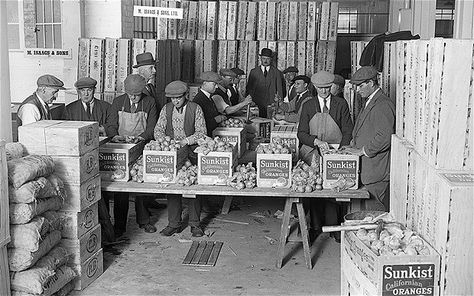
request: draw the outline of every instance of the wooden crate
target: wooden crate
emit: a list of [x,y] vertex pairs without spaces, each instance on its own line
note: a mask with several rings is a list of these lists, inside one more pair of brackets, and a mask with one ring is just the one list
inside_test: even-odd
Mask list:
[[[7,245],[10,240],[10,232],[9,211],[8,176],[6,155],[5,148],[5,141],[0,139],[0,249]],[[0,276],[0,283],[3,283],[5,281],[1,273]],[[0,270],[2,270],[2,266],[3,264],[0,258]],[[8,268],[6,274],[8,280]],[[5,262],[8,264],[8,261]]]
[[233,144],[233,145],[237,147],[238,152],[237,153],[238,157],[242,156],[246,150],[246,130],[243,128],[233,128],[221,127],[217,127],[213,132],[213,137],[218,136],[225,141],[226,141]]
[[252,122],[249,128],[250,131],[256,134],[256,136],[265,139],[269,140],[271,135],[271,131],[273,127],[273,120],[264,118],[256,117],[252,119]]
[[116,92],[125,93],[124,85],[124,81],[131,72],[132,67],[131,63],[132,63],[130,56],[130,43],[131,45],[130,39],[118,39],[117,57],[116,76],[117,76],[116,83]]
[[267,2],[267,19],[266,36],[265,40],[276,40],[276,31],[275,33],[276,27],[276,23],[278,7],[278,3],[276,2]]
[[207,18],[206,39],[211,40],[212,40],[216,39],[217,33],[216,35],[217,25],[217,2],[212,1],[208,1],[207,6]]
[[256,161],[257,163],[257,187],[262,187],[271,188],[276,186],[277,179],[282,178],[286,180],[286,184],[283,186],[279,186],[282,188],[288,188],[291,186],[292,154],[265,154],[257,153]]
[[80,184],[76,184],[67,182],[64,183],[66,194],[63,205],[62,210],[67,211],[72,211],[79,212],[89,207],[93,204],[100,200],[101,196],[101,179],[99,173],[97,175],[91,178]]
[[298,2],[292,1],[290,2],[289,3],[289,7],[288,28],[288,39],[286,40],[297,40],[298,32]]
[[318,8],[318,3],[316,2],[310,1],[308,2],[307,25],[307,35],[306,40],[310,41],[314,41],[318,40],[318,18],[317,14]]
[[104,45],[104,39],[92,38],[90,41],[90,45],[89,68],[89,76],[97,81],[96,90],[99,93],[103,91],[103,84],[104,80],[103,73],[103,67]]
[[[165,183],[174,183],[178,168],[177,167],[178,156],[180,152],[178,151],[163,151],[143,150],[143,178],[144,182]],[[167,179],[163,176],[167,172],[173,179]],[[179,151],[184,151],[182,147]]]
[[203,185],[227,185],[226,182],[227,178],[232,176],[235,167],[237,162],[237,148],[235,145],[232,152],[211,152],[206,155],[198,152],[198,184]]
[[308,2],[299,2],[298,5],[298,10],[297,23],[298,21],[297,28],[297,40],[307,40],[307,31],[309,26],[310,28],[310,24],[308,22]]
[[348,189],[357,189],[359,185],[359,165],[360,157],[354,155],[332,154],[325,154],[322,156],[321,169],[323,180],[323,188],[332,188],[332,184],[336,182],[340,176],[344,176],[346,178],[350,178],[355,181],[355,185]]
[[360,58],[365,47],[368,43],[368,41],[350,41],[351,59],[351,73],[355,73],[361,66],[359,64]]
[[227,38],[227,34],[228,14],[228,9],[229,1],[220,1],[219,4],[218,10],[218,14],[217,19],[218,17],[217,26],[217,39],[220,40],[226,40]]
[[248,2],[247,13],[247,17],[245,35],[245,40],[255,40],[256,31],[257,13],[257,3],[255,2]]
[[206,39],[207,27],[207,10],[208,2],[206,1],[199,1],[198,4],[198,9],[197,30],[197,39],[201,40],[205,40]]
[[284,1],[280,2],[278,6],[279,10],[278,15],[278,39],[276,40],[281,40],[283,41],[288,40],[289,17],[289,15],[290,1]]
[[8,260],[7,249],[6,245],[0,247],[0,295],[8,296],[11,295],[10,286],[9,262]]
[[[425,242],[430,250],[430,255],[420,255],[378,256],[357,237],[354,232],[342,232],[341,257],[341,266],[344,277],[349,283],[349,285],[355,287],[354,292],[358,295],[398,295],[405,292],[403,295],[439,295],[439,275],[440,267],[439,263],[440,257],[434,249]],[[347,283],[341,282],[341,286]],[[341,288],[342,292],[346,288]]]
[[329,24],[330,16],[331,2],[322,2],[321,6],[319,34],[319,40],[325,41],[329,40]]
[[197,34],[198,18],[198,2],[196,1],[188,1],[189,5],[187,26],[186,39],[191,40],[197,39],[196,38]]
[[184,39],[186,39],[186,35],[188,22],[189,16],[189,1],[182,1],[181,8],[183,8],[183,19],[179,19],[178,21],[177,38],[181,40]]
[[247,13],[248,6],[248,2],[244,1],[238,1],[237,17],[236,38],[238,40],[245,40],[246,35]]
[[79,265],[69,264],[79,276],[74,280],[75,284],[74,290],[83,290],[88,286],[95,280],[103,273],[103,250],[99,249],[96,253],[83,263]]
[[[98,157],[99,161],[99,169],[102,179],[105,180],[122,181],[127,182],[130,178],[130,167],[138,158],[142,153],[144,145],[144,142],[140,142],[136,144],[131,144],[115,143],[109,142],[100,147],[99,148],[99,153]],[[116,170],[121,170],[125,172],[124,177],[120,179],[116,178],[112,179],[112,176]]]
[[117,59],[118,43],[118,39],[106,38],[104,48],[105,46],[104,61],[104,92],[115,92],[116,87],[117,73]]
[[95,203],[88,208],[80,212],[66,211],[58,211],[61,221],[61,234],[63,238],[77,239],[81,237],[90,230],[94,228],[99,222],[98,217],[98,205],[99,204]]
[[[99,149],[95,149],[81,156],[57,156],[51,155],[52,158],[55,164],[55,173],[62,178],[63,181],[70,184],[74,184],[79,185],[96,176],[99,172]],[[98,142],[98,136],[97,139]]]
[[259,1],[261,2],[258,2],[258,12],[259,12],[257,16],[257,40],[266,40],[267,20],[267,2],[263,1]]
[[271,142],[276,138],[281,139],[283,143],[288,144],[291,150],[293,157],[293,161],[297,161],[299,157],[299,140],[297,136],[297,125],[274,125],[271,132],[271,136],[270,140]]
[[98,251],[101,247],[101,227],[99,223],[90,230],[78,239],[62,239],[59,244],[61,246],[65,248],[70,256],[68,262],[75,265],[79,265],[85,262]]
[[234,1],[229,1],[228,4],[228,9],[227,22],[224,27],[228,28],[227,29],[227,40],[234,40],[236,39],[237,25],[238,9],[237,11],[238,6],[238,2]]

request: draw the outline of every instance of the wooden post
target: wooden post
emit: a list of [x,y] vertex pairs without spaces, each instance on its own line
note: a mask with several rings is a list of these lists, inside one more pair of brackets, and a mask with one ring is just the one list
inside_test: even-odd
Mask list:
[[0,79],[0,139],[3,139],[9,142],[12,141],[11,109],[10,88],[9,59],[8,46],[6,40],[8,40],[7,35],[7,26],[6,5],[6,1],[0,1],[0,39],[4,40],[0,46],[0,72],[2,79]]

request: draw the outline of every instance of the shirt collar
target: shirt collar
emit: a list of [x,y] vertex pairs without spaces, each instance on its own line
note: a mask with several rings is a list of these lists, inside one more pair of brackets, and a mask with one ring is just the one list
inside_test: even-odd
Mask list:
[[[95,98],[93,98],[90,103],[91,109],[93,107],[95,100]],[[88,105],[81,100],[82,105],[85,107]]]
[[365,106],[366,107],[375,95],[380,89],[380,87],[379,87],[370,95],[369,96],[367,99]]
[[36,96],[42,105],[45,107],[47,106],[46,102],[36,93],[35,94]]
[[270,66],[265,66],[261,65],[261,69],[263,73],[264,72],[266,68],[267,72],[268,72],[270,68]]
[[187,100],[185,103],[184,101],[183,107],[182,105],[180,109],[179,107],[179,109],[175,107],[174,110],[175,110],[180,114],[184,113],[186,109],[187,104]]
[[297,96],[301,96],[307,92],[308,92],[307,88],[306,90],[302,92],[299,94],[297,94]]
[[206,91],[201,88],[200,90],[205,94],[208,99],[210,99],[211,95],[210,93]]
[[[320,102],[324,102],[324,99],[318,95],[318,99]],[[331,95],[330,95],[326,98],[326,102],[329,102],[331,98]]]

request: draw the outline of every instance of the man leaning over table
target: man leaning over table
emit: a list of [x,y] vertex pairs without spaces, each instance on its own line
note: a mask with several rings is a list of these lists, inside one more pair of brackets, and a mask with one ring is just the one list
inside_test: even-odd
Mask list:
[[[178,169],[184,165],[186,160],[190,160],[193,165],[197,164],[196,154],[193,152],[197,145],[197,139],[206,136],[206,126],[202,108],[197,104],[188,100],[189,92],[188,86],[185,82],[179,81],[174,81],[165,86],[165,96],[171,100],[162,109],[157,123],[154,130],[154,135],[155,139],[161,138],[165,136],[169,136],[179,142],[183,148],[179,150],[177,166]],[[172,234],[181,232],[184,228],[181,217],[182,213],[182,204],[183,198],[180,196],[168,196],[168,226],[159,232],[164,236],[171,236]],[[200,215],[201,211],[200,196],[193,199],[186,199],[189,203],[189,223],[191,227],[191,232],[193,237],[200,237],[204,234],[200,224]]]

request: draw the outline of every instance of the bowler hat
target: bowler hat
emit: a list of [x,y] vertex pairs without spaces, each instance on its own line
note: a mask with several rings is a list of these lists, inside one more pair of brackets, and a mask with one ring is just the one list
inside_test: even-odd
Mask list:
[[155,63],[155,61],[151,53],[150,52],[147,52],[139,54],[136,57],[137,64],[133,66],[133,68],[137,68],[141,66],[150,65],[154,65]]
[[359,85],[365,81],[370,80],[368,79],[376,78],[378,74],[377,70],[374,67],[370,66],[364,66],[357,70],[352,76],[350,81],[352,84]]
[[334,81],[333,83],[337,85],[341,85],[339,86],[344,87],[345,83],[345,79],[340,75],[336,74],[333,76],[335,76]]
[[297,68],[295,66],[291,66],[287,68],[283,71],[283,74],[294,72],[297,73],[299,72]]
[[144,89],[146,85],[146,81],[145,78],[140,75],[136,74],[131,74],[126,77],[126,78],[124,82],[124,86],[125,90],[126,93],[132,95],[137,95],[141,94]]
[[185,82],[177,80],[169,83],[165,88],[165,96],[168,97],[180,97],[184,95],[188,90],[188,86]]
[[311,81],[309,77],[305,75],[299,75],[293,78],[293,82],[297,81],[298,80],[302,80],[306,83],[309,84]]
[[245,73],[242,69],[238,68],[231,68],[231,72],[232,70],[237,76],[244,75]]
[[207,72],[203,72],[200,76],[200,79],[203,81],[219,83],[221,81],[221,77],[217,73],[210,71],[205,71]]
[[263,48],[261,51],[260,56],[273,57],[273,53],[271,49],[267,48]]
[[332,84],[334,80],[334,74],[331,73],[326,71],[319,71],[311,76],[311,80],[316,87],[320,87],[322,88],[327,87],[331,87]]
[[42,86],[47,87],[54,88],[60,90],[65,90],[64,85],[64,83],[59,79],[52,75],[47,74],[40,76],[37,80],[37,86],[40,87]]
[[90,77],[84,77],[77,80],[74,85],[77,89],[88,88],[93,88],[96,86],[97,82],[96,80]]
[[220,69],[220,70],[219,74],[222,76],[229,76],[233,78],[237,77],[237,74],[233,71],[231,69],[227,69],[223,68],[225,69]]

